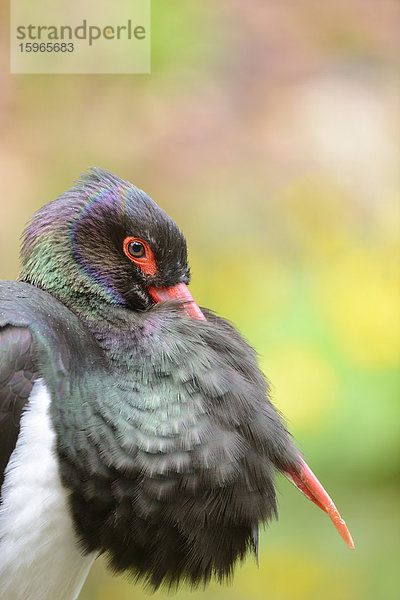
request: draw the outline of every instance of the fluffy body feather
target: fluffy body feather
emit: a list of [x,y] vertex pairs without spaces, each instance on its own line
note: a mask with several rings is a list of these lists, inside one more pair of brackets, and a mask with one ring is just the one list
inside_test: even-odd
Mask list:
[[183,578],[194,584],[214,576],[221,578],[229,575],[237,558],[242,558],[254,545],[254,528],[273,517],[276,509],[273,475],[274,468],[287,468],[296,463],[297,453],[279,417],[267,397],[268,387],[256,365],[254,353],[228,323],[206,312],[208,320],[195,322],[167,304],[142,313],[114,311],[114,322],[108,320],[106,337],[100,323],[97,331],[89,332],[72,312],[47,293],[26,284],[9,282],[0,286],[0,303],[14,308],[7,315],[8,322],[17,327],[29,327],[36,345],[36,373],[45,381],[52,399],[50,413],[57,436],[57,452],[62,483],[69,492],[69,503],[77,534],[86,553],[107,552],[114,570],[130,570],[156,587],[162,583],[176,584]]

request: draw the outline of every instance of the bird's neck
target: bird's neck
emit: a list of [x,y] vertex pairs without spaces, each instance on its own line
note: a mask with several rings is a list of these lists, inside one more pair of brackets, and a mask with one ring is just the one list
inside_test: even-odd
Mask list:
[[76,289],[64,285],[49,289],[42,285],[43,290],[50,293],[77,315],[83,323],[96,339],[108,357],[122,365],[126,363],[129,369],[129,362],[135,352],[139,352],[149,335],[152,335],[159,326],[160,318],[160,311],[152,308],[146,311],[140,311],[131,309],[113,302],[104,296],[92,293],[84,287]]
[[149,335],[153,334],[159,319],[157,314],[153,315],[153,310],[141,312],[129,309],[121,306],[104,303],[88,304],[87,299],[85,302],[75,303],[72,309],[90,331],[109,358],[122,364],[131,358]]

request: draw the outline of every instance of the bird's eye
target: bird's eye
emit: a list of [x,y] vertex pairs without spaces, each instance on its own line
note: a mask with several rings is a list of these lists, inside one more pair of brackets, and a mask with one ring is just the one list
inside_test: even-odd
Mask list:
[[126,256],[146,275],[154,276],[157,271],[157,267],[154,254],[148,242],[136,237],[129,236],[124,239],[123,246],[123,250]]
[[146,253],[144,245],[141,242],[137,241],[133,241],[128,244],[127,249],[128,252],[131,257],[136,258],[141,258],[145,257]]

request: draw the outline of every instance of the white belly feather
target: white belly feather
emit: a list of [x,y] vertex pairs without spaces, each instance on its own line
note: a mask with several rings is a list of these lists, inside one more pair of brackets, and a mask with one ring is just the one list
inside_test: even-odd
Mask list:
[[78,595],[95,558],[94,554],[84,556],[80,551],[67,504],[67,492],[61,484],[55,450],[56,438],[49,414],[50,396],[43,381],[39,379],[34,386],[26,410],[22,416],[20,433],[17,444],[7,467],[2,492],[2,502],[0,506],[0,600],[74,600]]

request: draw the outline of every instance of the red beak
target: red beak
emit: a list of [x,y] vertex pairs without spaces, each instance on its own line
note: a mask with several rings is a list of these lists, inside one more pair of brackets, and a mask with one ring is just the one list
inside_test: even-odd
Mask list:
[[[301,457],[298,470],[282,471],[283,475],[301,491],[308,499],[312,501],[320,508],[326,512],[340,535],[351,550],[355,548],[351,535],[344,521],[341,517],[332,500],[314,474]],[[168,300],[177,300],[181,301],[183,309],[188,316],[195,319],[202,320],[207,320],[184,283],[180,284],[166,288],[158,288],[153,286],[148,289],[150,295],[156,303]]]
[[172,287],[160,288],[152,286],[148,288],[148,291],[155,303],[170,300],[179,300],[182,304],[185,313],[192,318],[200,320],[207,320],[198,306],[185,283],[181,283]]

